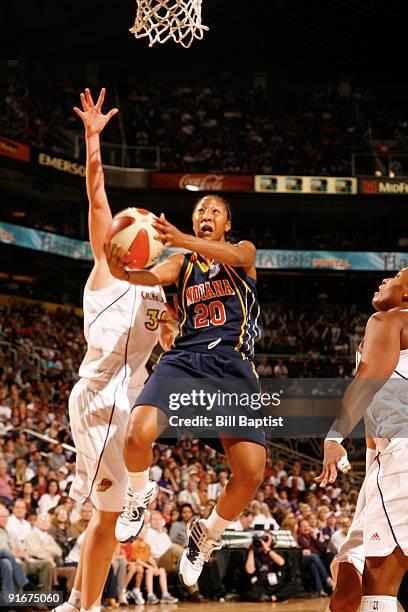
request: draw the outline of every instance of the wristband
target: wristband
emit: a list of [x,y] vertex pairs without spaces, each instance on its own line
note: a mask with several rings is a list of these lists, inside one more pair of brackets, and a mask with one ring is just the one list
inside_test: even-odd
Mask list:
[[343,438],[339,437],[328,437],[323,441],[328,442],[337,442],[338,444],[342,444]]

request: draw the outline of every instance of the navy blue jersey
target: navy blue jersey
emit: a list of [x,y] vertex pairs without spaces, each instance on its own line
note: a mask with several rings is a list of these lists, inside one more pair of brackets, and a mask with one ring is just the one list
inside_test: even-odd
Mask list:
[[196,351],[211,350],[220,350],[225,346],[231,347],[248,357],[252,357],[254,353],[254,346],[261,336],[262,328],[259,304],[256,293],[256,281],[248,276],[242,268],[235,268],[213,260],[209,266],[195,253],[186,253],[178,282],[179,324],[179,333],[173,345],[176,349]]

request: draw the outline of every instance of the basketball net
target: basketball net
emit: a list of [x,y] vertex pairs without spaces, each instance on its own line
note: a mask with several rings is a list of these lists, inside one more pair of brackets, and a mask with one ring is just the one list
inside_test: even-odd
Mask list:
[[209,29],[201,23],[201,10],[202,0],[137,0],[137,10],[135,22],[130,31],[138,38],[148,37],[150,48],[156,43],[164,44],[167,40],[172,39],[186,48],[190,47],[194,39],[202,39],[205,31]]

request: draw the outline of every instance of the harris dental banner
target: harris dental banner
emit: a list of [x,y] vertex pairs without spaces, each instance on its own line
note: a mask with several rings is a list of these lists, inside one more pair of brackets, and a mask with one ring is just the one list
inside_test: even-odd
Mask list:
[[[258,249],[257,254],[256,267],[260,269],[283,270],[297,269],[346,271],[350,270],[371,271],[393,271],[408,266],[408,253],[396,252],[366,252],[344,251],[316,251],[294,250]],[[88,241],[83,241],[48,232],[4,222],[0,222],[0,242],[3,243],[85,261],[92,261],[92,252]],[[168,254],[173,250],[169,249]]]

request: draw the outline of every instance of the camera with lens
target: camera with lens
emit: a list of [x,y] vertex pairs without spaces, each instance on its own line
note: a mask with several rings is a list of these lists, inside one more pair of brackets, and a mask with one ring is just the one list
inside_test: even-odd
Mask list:
[[276,540],[275,536],[271,533],[267,534],[266,533],[262,535],[255,535],[253,539],[253,544],[254,550],[262,550],[262,541],[266,543],[269,543],[270,548],[273,548],[276,544]]

